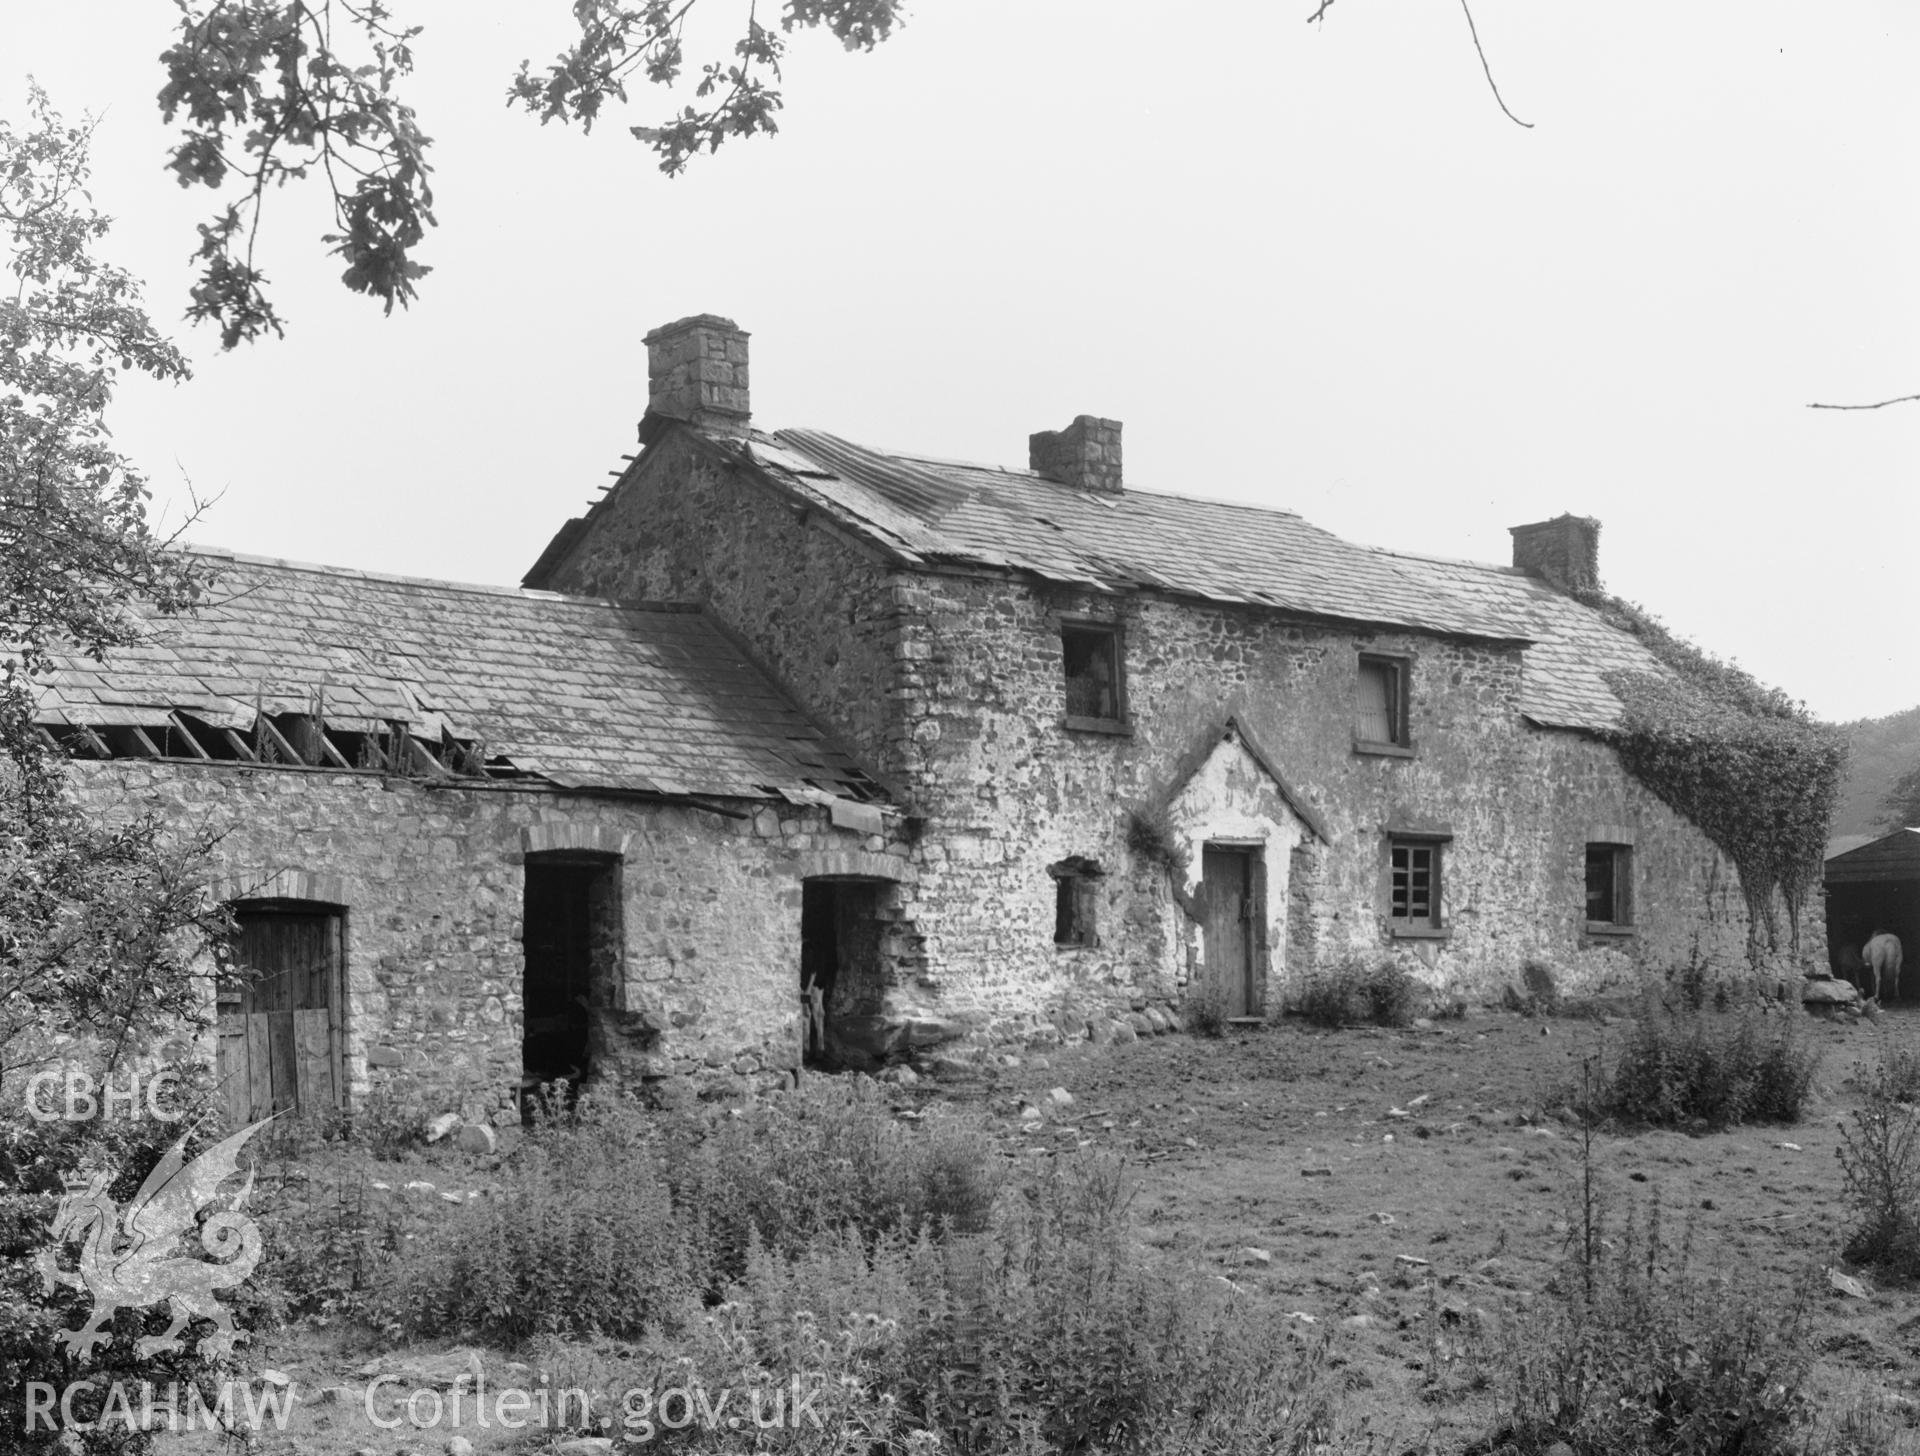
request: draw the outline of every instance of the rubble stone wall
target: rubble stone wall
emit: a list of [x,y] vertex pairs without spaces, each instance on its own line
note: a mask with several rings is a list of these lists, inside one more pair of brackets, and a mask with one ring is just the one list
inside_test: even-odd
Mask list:
[[[1190,972],[1188,917],[1175,913],[1167,881],[1127,850],[1129,808],[1170,806],[1230,717],[1242,724],[1318,822],[1324,839],[1275,827],[1266,864],[1272,921],[1270,996],[1310,969],[1347,953],[1404,955],[1434,988],[1483,999],[1499,994],[1530,957],[1550,961],[1567,989],[1584,990],[1701,965],[1709,979],[1747,977],[1747,913],[1733,866],[1695,827],[1626,773],[1612,749],[1584,735],[1532,727],[1519,715],[1519,647],[1285,620],[1273,613],[1140,596],[1117,598],[978,578],[919,576],[912,584],[906,705],[913,801],[928,817],[916,919],[942,987],[1010,1019],[1050,998],[1155,998],[1181,994]],[[1059,624],[1088,618],[1109,619],[1123,632],[1130,733],[1097,733],[1066,727]],[[1447,834],[1441,845],[1445,939],[1395,939],[1387,919],[1389,827]],[[1370,753],[1354,748],[1355,677],[1360,652],[1402,656],[1410,669],[1411,756]],[[1102,944],[1092,951],[1056,951],[1047,864],[1071,853],[1107,864]],[[1585,846],[1624,838],[1632,842],[1633,933],[1591,933],[1585,917]],[[1304,859],[1309,883],[1298,907],[1271,901],[1291,894],[1289,862]],[[1762,970],[1771,977],[1797,971],[1782,915],[1780,952]],[[1195,858],[1212,829],[1174,823]],[[1819,925],[1801,925],[1798,950],[1821,944]]]
[[637,473],[615,488],[580,543],[557,568],[551,584],[559,591],[618,599],[701,603],[740,636],[802,708],[831,730],[871,769],[886,776],[898,766],[894,703],[887,691],[899,642],[897,615],[887,572],[851,544],[799,519],[794,511],[731,467],[671,436],[647,452]]
[[[1133,809],[1181,808],[1178,845],[1196,861],[1209,831],[1199,810],[1174,802],[1231,717],[1241,722],[1319,824],[1312,834],[1275,809],[1262,861],[1268,898],[1266,1008],[1279,1009],[1301,977],[1346,955],[1397,955],[1439,993],[1496,998],[1531,957],[1549,961],[1568,990],[1597,990],[1698,967],[1709,980],[1749,977],[1746,910],[1733,866],[1696,828],[1626,773],[1612,749],[1582,734],[1532,727],[1519,714],[1520,646],[1286,619],[1281,613],[1144,594],[1117,596],[992,575],[895,569],[706,456],[669,439],[615,493],[555,583],[570,591],[706,602],[818,714],[896,785],[922,828],[912,851],[919,878],[900,910],[919,938],[920,962],[889,991],[888,1015],[960,1022],[998,1038],[1070,1034],[1182,1000],[1206,953],[1193,914],[1180,903],[1198,863],[1180,876],[1127,845]],[[1067,727],[1061,623],[1111,620],[1123,633],[1128,732]],[[1394,938],[1387,920],[1390,826],[1441,833],[1444,939]],[[1354,748],[1355,680],[1361,651],[1407,659],[1412,754],[1376,754]],[[1633,933],[1590,933],[1585,917],[1585,844],[1624,833],[1633,841]],[[1094,943],[1055,945],[1056,887],[1048,867],[1075,856],[1096,863]],[[1769,979],[1796,973],[1798,953],[1821,944],[1817,896],[1795,945],[1780,914],[1780,946],[1760,970]]]
[[[403,1081],[469,1117],[505,1111],[521,1072],[523,866],[528,853],[618,855],[624,945],[610,1006],[596,1008],[597,1069],[625,1078],[747,1089],[775,1085],[792,1071],[800,1049],[798,977],[802,877],[814,873],[911,875],[904,846],[830,826],[824,809],[740,802],[736,819],[697,809],[557,793],[428,787],[378,774],[120,761],[74,764],[72,778],[81,800],[109,814],[151,811],[183,824],[206,823],[223,833],[208,878],[221,899],[311,894],[345,907],[346,1063],[355,1095],[382,1081]],[[880,914],[895,921],[905,891],[889,884]]]

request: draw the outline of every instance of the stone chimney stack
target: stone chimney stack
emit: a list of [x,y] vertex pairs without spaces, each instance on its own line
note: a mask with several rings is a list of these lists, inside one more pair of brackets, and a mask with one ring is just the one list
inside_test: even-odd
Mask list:
[[1121,422],[1080,414],[1066,430],[1037,432],[1029,437],[1030,468],[1045,479],[1087,490],[1115,494],[1122,493],[1122,471]]
[[711,433],[743,438],[748,432],[750,421],[748,354],[748,334],[726,318],[705,314],[683,318],[655,329],[644,337],[648,353],[649,394],[648,415],[683,421]]
[[1593,591],[1599,589],[1598,540],[1602,524],[1596,519],[1565,514],[1550,520],[1512,528],[1512,565],[1567,592]]

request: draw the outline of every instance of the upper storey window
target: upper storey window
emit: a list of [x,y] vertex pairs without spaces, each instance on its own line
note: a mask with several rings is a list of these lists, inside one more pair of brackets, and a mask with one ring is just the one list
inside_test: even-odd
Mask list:
[[1354,740],[1356,748],[1369,751],[1410,752],[1412,745],[1408,722],[1409,685],[1410,671],[1406,658],[1363,654],[1359,659],[1356,681]]
[[1067,727],[1109,729],[1123,727],[1126,719],[1125,702],[1123,636],[1119,626],[1107,623],[1070,622],[1061,626],[1062,654],[1065,682]]

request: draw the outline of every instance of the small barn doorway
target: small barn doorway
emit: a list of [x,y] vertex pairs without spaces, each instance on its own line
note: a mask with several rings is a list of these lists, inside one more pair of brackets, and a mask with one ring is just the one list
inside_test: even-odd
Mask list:
[[879,914],[886,882],[818,877],[802,881],[800,992],[803,1014],[802,1066],[826,1070],[870,1067],[883,1061],[888,1048],[867,1044],[884,1002],[884,925]]
[[1230,1018],[1249,1018],[1261,1015],[1259,983],[1265,920],[1264,887],[1258,850],[1249,847],[1207,843],[1203,849],[1201,898],[1206,975]]
[[229,1122],[238,1125],[285,1113],[308,1114],[342,1105],[345,1088],[341,1007],[344,1003],[344,914],[340,909],[307,901],[248,901],[232,907],[235,929],[230,945],[230,960],[238,974],[220,989],[217,1020],[218,1073]]
[[615,856],[557,852],[526,856],[523,913],[522,1090],[559,1081],[574,1090],[593,1073],[596,1018],[611,1004],[621,948],[620,861]]
[[[1825,861],[1826,916],[1830,963],[1836,974],[1847,974],[1865,941],[1876,932],[1888,932],[1899,938],[1905,955],[1898,1000],[1903,1004],[1920,1003],[1920,829],[1900,829]],[[1883,999],[1890,1002],[1895,998],[1883,988]]]

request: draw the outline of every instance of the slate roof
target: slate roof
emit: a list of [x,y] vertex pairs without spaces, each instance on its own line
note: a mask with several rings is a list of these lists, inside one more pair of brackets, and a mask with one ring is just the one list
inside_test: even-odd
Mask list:
[[1378,555],[1391,557],[1404,572],[1454,597],[1473,601],[1482,611],[1510,624],[1514,634],[1526,637],[1520,709],[1527,718],[1543,726],[1593,730],[1618,727],[1625,707],[1605,679],[1608,672],[1623,671],[1667,677],[1669,672],[1636,637],[1607,623],[1595,612],[1541,580],[1515,568],[1419,556],[1370,548]]
[[1288,512],[1133,489],[1113,496],[1052,482],[1031,473],[879,453],[811,429],[754,435],[748,446],[755,463],[788,489],[818,503],[842,523],[909,562],[993,566],[1106,590],[1154,589],[1221,602],[1248,604],[1365,624],[1497,638],[1515,636],[1512,623],[1488,614],[1478,603],[1439,592],[1389,558],[1343,540]]
[[428,581],[202,551],[220,573],[209,604],[192,616],[154,621],[148,640],[112,652],[105,664],[69,657],[45,684],[38,717],[46,724],[165,726],[170,710],[182,710],[219,727],[250,728],[257,713],[308,713],[320,699],[328,728],[362,732],[396,719],[421,736],[481,740],[488,758],[505,754],[514,768],[567,787],[746,798],[873,797],[871,785],[851,759],[829,742],[711,619],[691,608],[638,606],[544,592]]
[[1666,673],[1639,641],[1551,586],[1516,569],[1409,555],[1349,543],[1286,511],[1138,490],[1111,495],[1047,481],[1034,473],[884,454],[812,429],[753,435],[748,447],[755,462],[787,489],[818,503],[843,523],[911,563],[954,563],[1002,567],[1106,590],[1150,589],[1363,624],[1525,642],[1522,712],[1540,725],[1593,730],[1617,726],[1624,708],[1604,678],[1611,669]]

